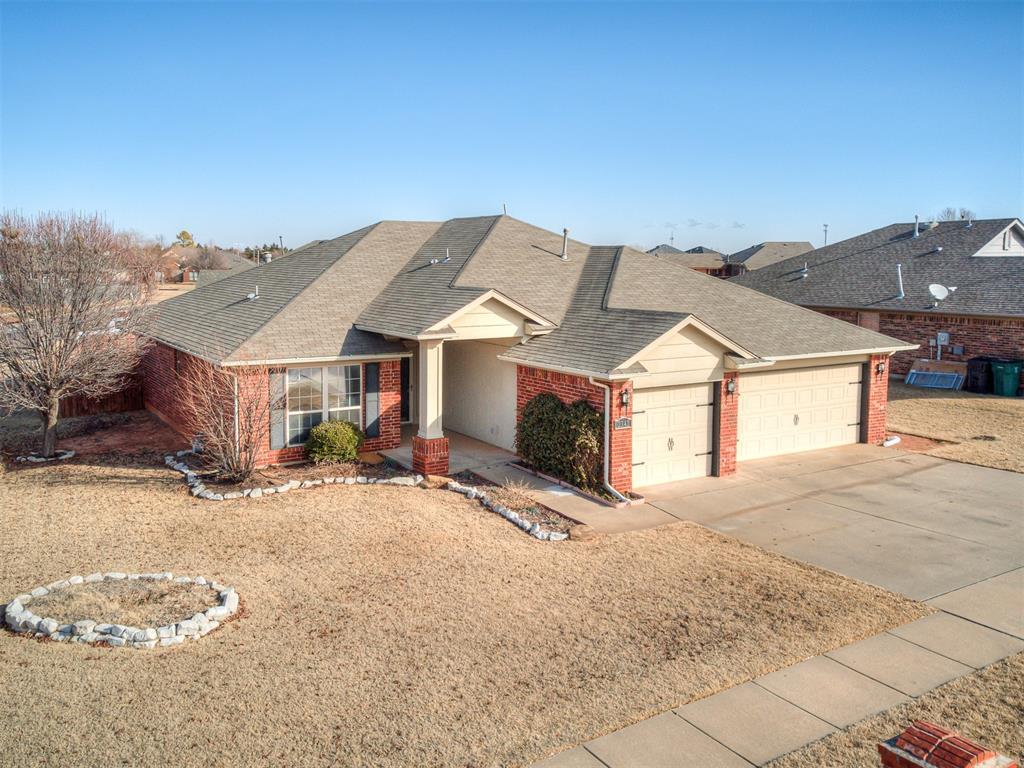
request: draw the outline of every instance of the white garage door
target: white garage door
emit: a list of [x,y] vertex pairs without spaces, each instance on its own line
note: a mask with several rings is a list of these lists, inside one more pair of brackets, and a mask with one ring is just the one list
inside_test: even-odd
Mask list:
[[651,485],[711,474],[712,465],[713,390],[710,384],[635,390],[633,417],[633,486]]
[[855,364],[838,366],[743,374],[739,377],[737,460],[746,460],[849,444],[858,442],[860,433],[861,365]]

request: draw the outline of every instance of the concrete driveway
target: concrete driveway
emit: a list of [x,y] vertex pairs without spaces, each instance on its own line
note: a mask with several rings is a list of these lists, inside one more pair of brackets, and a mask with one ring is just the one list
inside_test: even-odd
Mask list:
[[675,519],[692,520],[750,543],[921,600],[928,600],[1024,567],[1024,475],[872,446],[858,445],[744,463],[734,477],[694,480],[643,489],[651,507]]

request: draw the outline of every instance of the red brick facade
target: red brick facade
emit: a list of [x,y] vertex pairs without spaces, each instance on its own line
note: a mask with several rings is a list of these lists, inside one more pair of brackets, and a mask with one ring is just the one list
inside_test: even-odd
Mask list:
[[[738,430],[739,377],[737,372],[725,372],[722,381],[717,383],[719,408],[718,415],[718,453],[716,465],[717,469],[716,476],[726,476],[736,473],[737,442]],[[735,382],[733,393],[728,392],[729,381]]]
[[[554,394],[567,405],[583,399],[599,412],[604,413],[604,392],[603,388],[590,383],[586,377],[517,365],[517,423],[521,419],[523,410],[528,402],[538,395],[544,393]],[[612,486],[624,494],[632,489],[632,427],[624,427],[617,429],[613,426],[619,418],[632,418],[632,383],[628,381],[608,382],[610,389],[610,406],[609,480]],[[621,403],[624,390],[629,393],[628,404]]]
[[416,435],[413,439],[412,453],[413,457],[413,470],[421,474],[444,475],[449,472],[449,441],[446,437],[429,439]]
[[[974,357],[985,356],[1012,359],[1024,359],[1024,318],[993,318],[973,316],[920,313],[901,313],[862,311],[836,309],[818,309],[817,311],[920,346],[917,350],[897,353],[893,358],[892,373],[905,376],[915,359],[928,359],[930,353],[929,340],[934,340],[938,332],[950,333],[950,345],[942,348],[942,359],[962,362]],[[952,345],[963,346],[963,354],[957,355],[951,350]]]
[[[182,396],[179,374],[184,366],[209,364],[200,359],[157,343],[145,355],[140,365],[140,372],[145,407],[187,439],[192,437],[185,426],[186,420],[180,406]],[[380,436],[366,440],[363,450],[376,451],[398,447],[401,439],[401,396],[400,359],[380,361],[379,366],[379,416]],[[259,455],[260,466],[298,461],[305,458],[305,446],[293,446],[271,450],[268,425],[266,442]],[[257,376],[247,376],[247,386],[270,387],[269,374],[264,368]],[[363,423],[366,423],[365,367],[363,363]]]
[[886,427],[888,388],[891,360],[887,354],[871,356],[868,366],[868,371],[862,386],[862,396],[865,400],[864,412],[862,416],[868,420],[862,430],[864,437],[864,442],[871,444],[880,444],[886,437]]

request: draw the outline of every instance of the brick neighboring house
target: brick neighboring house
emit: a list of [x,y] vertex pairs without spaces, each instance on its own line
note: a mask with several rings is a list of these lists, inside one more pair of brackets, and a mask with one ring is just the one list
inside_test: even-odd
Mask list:
[[141,365],[146,406],[172,425],[181,425],[179,377],[184,365],[215,365],[256,374],[245,381],[271,391],[276,415],[260,460],[267,464],[301,459],[310,427],[326,419],[348,419],[365,430],[369,449],[387,450],[411,445],[411,462],[420,472],[447,472],[452,432],[512,451],[521,410],[537,393],[552,392],[568,403],[583,398],[604,414],[607,482],[616,491],[697,476],[732,473],[743,460],[862,441],[878,442],[884,435],[888,358],[907,344],[620,246],[591,246],[505,216],[489,216],[436,222],[383,221],[339,237],[310,243],[282,258],[224,278],[162,303],[151,333],[156,343]]
[[[734,279],[736,283],[815,310],[859,326],[920,345],[918,350],[898,352],[893,361],[893,373],[906,374],[916,358],[936,357],[938,333],[949,334],[949,342],[941,347],[942,360],[965,361],[978,356],[1024,359],[1024,226],[1019,218],[989,220],[894,224],[800,255]],[[950,289],[948,298],[936,302],[928,288],[934,283]]]

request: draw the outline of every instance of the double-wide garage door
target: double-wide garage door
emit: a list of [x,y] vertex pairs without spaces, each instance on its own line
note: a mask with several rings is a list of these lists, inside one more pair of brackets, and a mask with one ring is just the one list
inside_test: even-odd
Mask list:
[[711,474],[712,463],[713,407],[713,389],[711,383],[698,385],[635,390],[634,394],[633,427],[633,486],[651,485]]
[[831,447],[858,442],[860,433],[861,364],[814,368],[746,373],[740,376],[737,436],[737,459],[741,461],[809,450]]

